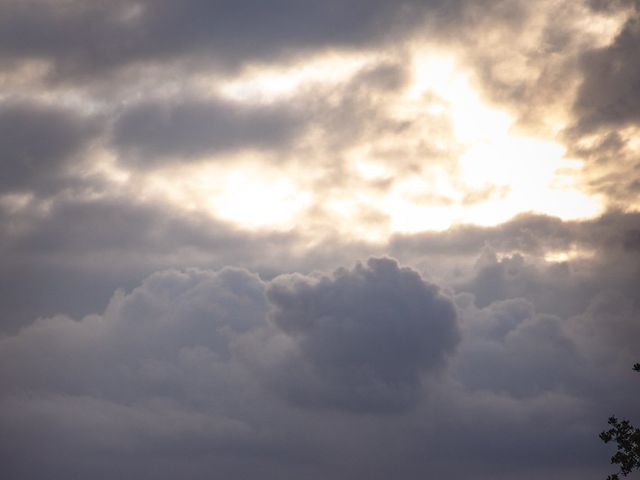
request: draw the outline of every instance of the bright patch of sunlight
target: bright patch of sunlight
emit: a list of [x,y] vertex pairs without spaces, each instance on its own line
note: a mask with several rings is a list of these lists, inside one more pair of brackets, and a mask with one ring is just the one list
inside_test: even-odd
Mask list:
[[371,55],[359,54],[334,54],[322,55],[311,59],[306,62],[300,62],[275,68],[257,65],[246,69],[240,76],[220,83],[217,88],[219,93],[232,100],[241,102],[272,101],[292,94],[305,86],[312,84],[335,84],[347,80],[374,59]]
[[12,193],[8,194],[0,195],[0,206],[8,212],[14,214],[27,207],[34,198],[34,195],[30,193]]
[[219,193],[209,204],[218,217],[227,220],[237,222],[246,227],[252,228],[270,226],[286,228],[294,217],[309,204],[310,194],[301,191],[290,179],[259,171],[232,171],[224,175]]
[[[580,192],[576,180],[581,173],[582,162],[566,158],[563,146],[552,138],[539,138],[517,130],[512,113],[488,103],[475,86],[472,75],[458,64],[454,56],[427,46],[415,49],[409,69],[412,73],[407,86],[376,98],[378,112],[385,112],[406,129],[371,128],[371,134],[337,151],[324,143],[324,137],[308,137],[307,145],[318,158],[305,163],[274,166],[257,151],[253,159],[246,153],[222,160],[216,159],[175,175],[165,173],[154,178],[153,188],[184,208],[204,209],[219,218],[246,228],[328,228],[357,238],[382,239],[394,232],[412,232],[424,230],[443,230],[457,223],[496,225],[524,212],[544,213],[566,219],[576,219],[594,216],[603,210],[601,199]],[[234,101],[250,102],[282,100],[303,90],[309,95],[308,85],[347,82],[363,68],[376,64],[376,56],[331,54],[302,63],[277,67],[255,67],[220,85],[220,92]],[[340,180],[334,183],[331,176],[339,172]]]
[[121,186],[127,183],[131,177],[131,173],[120,166],[118,164],[116,156],[110,151],[102,149],[97,149],[93,154],[92,160],[90,164],[91,168],[86,174],[91,175],[96,173],[100,175],[105,179],[117,185]]
[[594,256],[595,252],[591,250],[578,249],[575,246],[567,250],[550,251],[545,253],[544,257],[545,261],[553,263],[560,263],[567,262],[573,260],[590,258]]
[[[534,212],[554,215],[564,219],[577,219],[596,215],[604,209],[599,199],[582,193],[577,187],[575,180],[582,166],[581,162],[565,158],[565,148],[551,139],[542,139],[524,135],[516,131],[514,118],[507,112],[494,107],[483,99],[473,85],[469,75],[458,68],[452,56],[427,50],[416,54],[414,66],[414,80],[403,105],[416,109],[428,98],[432,109],[434,97],[438,111],[449,117],[453,132],[453,143],[450,148],[459,148],[462,152],[457,161],[457,169],[447,189],[449,198],[459,200],[450,205],[412,204],[408,199],[408,192],[398,188],[387,203],[387,213],[393,218],[392,225],[401,230],[417,231],[426,228],[442,229],[459,222],[487,225],[495,225],[523,212]],[[500,195],[487,195],[477,201],[466,204],[461,200],[473,191],[504,192]],[[438,192],[433,187],[425,184],[424,191]],[[457,192],[450,192],[455,183]]]
[[188,210],[198,210],[208,212],[219,219],[233,223],[242,228],[251,229],[266,228],[280,230],[292,229],[297,217],[311,202],[311,194],[295,184],[292,176],[283,175],[275,169],[245,161],[233,168],[216,165],[205,165],[183,168],[178,172],[167,171],[158,173],[148,184],[150,194],[161,197]]

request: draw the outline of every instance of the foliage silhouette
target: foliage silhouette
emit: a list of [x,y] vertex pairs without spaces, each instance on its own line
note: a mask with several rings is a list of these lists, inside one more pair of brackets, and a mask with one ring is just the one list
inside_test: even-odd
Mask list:
[[[612,428],[600,433],[599,437],[606,443],[614,440],[617,444],[617,451],[611,458],[611,463],[620,465],[620,473],[607,476],[607,480],[619,480],[619,475],[626,476],[634,470],[640,469],[640,429],[633,426],[628,420],[624,419],[619,420],[617,417],[613,416],[608,419],[608,423]],[[633,367],[634,371],[640,372],[640,363],[636,363]]]

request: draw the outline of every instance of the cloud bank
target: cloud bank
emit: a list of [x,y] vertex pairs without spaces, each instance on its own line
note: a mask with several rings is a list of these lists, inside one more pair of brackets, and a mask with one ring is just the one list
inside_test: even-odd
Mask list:
[[638,7],[637,1],[475,1],[181,1],[4,0],[0,6],[0,450],[3,478],[110,478],[415,479],[599,479],[608,474],[608,450],[596,438],[611,413],[637,419],[638,382],[629,367],[638,360],[640,256],[639,176]]

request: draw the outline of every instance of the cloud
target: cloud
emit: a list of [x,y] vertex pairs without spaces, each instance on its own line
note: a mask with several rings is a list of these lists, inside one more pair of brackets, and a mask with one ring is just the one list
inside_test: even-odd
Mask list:
[[[0,6],[0,137],[3,172],[0,187],[0,449],[5,475],[12,478],[114,478],[195,479],[210,476],[271,479],[422,479],[430,477],[524,480],[571,480],[606,477],[607,454],[596,438],[610,414],[635,415],[639,384],[629,367],[637,360],[640,215],[629,210],[638,191],[637,112],[637,1],[618,0],[477,2],[473,0],[329,1],[171,1],[7,0]],[[465,148],[457,137],[453,107],[465,110],[466,94],[515,121],[509,133],[565,145],[566,157],[584,160],[584,168],[556,172],[558,182],[575,180],[619,207],[591,220],[568,221],[528,212],[497,226],[459,225],[441,232],[422,232],[363,240],[393,225],[395,211],[418,223],[445,205],[471,210],[507,191],[490,183],[467,186],[456,166]],[[213,215],[226,207],[265,211],[281,189],[287,203],[289,190],[310,197],[278,232],[222,222]],[[248,180],[226,190],[226,179],[235,174]]]
[[97,133],[97,120],[70,109],[51,104],[27,100],[15,100],[0,102],[0,137],[3,174],[0,180],[0,189],[5,192],[14,192],[47,189],[54,180],[63,176],[74,155],[80,152]]
[[550,315],[538,314],[532,304],[524,298],[519,297],[492,303],[481,310],[466,304],[462,310],[468,328],[466,332],[468,336],[463,346],[456,372],[468,388],[504,392],[516,397],[535,397],[543,392],[571,390],[578,383],[586,381],[586,375],[580,371],[577,348],[562,318]]
[[[82,458],[111,458],[124,468],[135,468],[137,455],[152,459],[159,454],[175,460],[192,458],[203,468],[201,456],[214,455],[214,464],[221,466],[235,458],[247,458],[249,471],[256,451],[277,458],[291,469],[295,463],[297,436],[306,434],[313,419],[298,418],[286,401],[277,400],[256,373],[276,378],[282,373],[271,369],[287,365],[266,364],[267,370],[258,371],[247,356],[266,357],[278,335],[291,334],[285,323],[296,315],[284,305],[303,284],[290,285],[291,276],[278,278],[267,284],[246,270],[227,268],[215,272],[195,269],[161,271],[150,276],[130,292],[117,291],[103,312],[76,320],[64,315],[41,319],[17,333],[0,338],[0,377],[3,387],[0,397],[0,423],[9,436],[0,441],[0,451],[12,458],[7,471],[35,477],[41,473],[39,465],[46,465],[55,479],[65,471],[93,472],[98,464],[69,458],[69,451],[82,452]],[[391,259],[373,259],[350,270],[343,270],[311,287],[314,306],[337,314],[341,311],[354,317],[335,316],[332,331],[308,331],[298,340],[309,361],[324,372],[323,388],[342,390],[341,400],[348,402],[347,411],[352,413],[353,401],[374,405],[371,414],[405,406],[404,394],[410,389],[412,403],[417,402],[419,374],[438,368],[459,339],[452,304],[410,269],[400,268]],[[305,377],[287,377],[293,390],[298,382],[306,389]],[[365,309],[349,295],[355,295],[372,303]],[[267,342],[254,344],[255,335],[267,335]],[[306,314],[298,319],[302,323],[319,320]],[[316,392],[324,404],[328,390]],[[348,371],[346,379],[339,372],[341,365]],[[341,304],[334,302],[336,296],[344,298]],[[391,348],[396,358],[385,356]],[[277,326],[267,323],[267,314]],[[375,390],[380,382],[385,392]]]
[[[63,315],[40,320],[16,334],[0,338],[0,423],[7,434],[0,443],[0,450],[10,459],[5,471],[36,479],[45,467],[52,478],[62,478],[70,473],[108,475],[114,467],[145,477],[199,476],[210,469],[276,478],[284,472],[304,472],[310,479],[325,476],[346,479],[375,465],[374,478],[385,478],[382,472],[399,471],[409,479],[448,469],[454,478],[465,478],[472,469],[482,478],[531,478],[531,472],[562,472],[568,478],[582,478],[599,470],[594,433],[611,408],[631,408],[635,385],[617,370],[629,359],[626,353],[610,363],[599,362],[600,355],[610,355],[620,338],[594,343],[590,325],[580,315],[569,321],[540,313],[524,298],[500,301],[479,310],[468,293],[456,294],[456,307],[416,272],[383,257],[326,275],[283,275],[267,283],[243,269],[163,271],[155,273],[129,292],[116,292],[103,313],[76,320]],[[618,315],[620,327],[634,322],[617,300],[603,300],[584,314],[605,327],[604,312]],[[469,453],[455,463],[461,444]],[[387,452],[371,459],[371,451]],[[447,357],[449,368],[440,370]]]
[[274,266],[282,263],[281,257],[296,241],[296,233],[246,233],[226,224],[214,221],[207,215],[198,212],[186,213],[161,203],[136,200],[134,192],[124,189],[116,196],[106,196],[91,190],[87,193],[81,189],[73,194],[46,198],[43,202],[35,201],[19,211],[0,210],[4,226],[0,238],[1,251],[4,259],[0,266],[1,330],[12,331],[37,319],[61,312],[82,316],[102,309],[111,293],[118,287],[132,288],[151,273],[166,268],[192,266],[204,268],[220,268],[228,264],[249,266],[262,272],[281,272]]
[[147,168],[173,161],[181,161],[240,149],[255,148],[264,150],[283,148],[292,141],[304,125],[303,119],[291,109],[280,106],[257,106],[235,105],[230,102],[192,98],[188,99],[148,101],[129,107],[115,120],[113,142],[127,165]]
[[[121,471],[135,471],[141,477],[199,476],[213,469],[275,479],[284,472],[303,472],[308,478],[349,478],[375,467],[374,479],[396,471],[413,480],[429,472],[450,471],[452,478],[467,478],[470,470],[483,478],[529,479],[536,471],[578,479],[600,471],[595,433],[611,411],[631,411],[638,387],[624,373],[635,350],[635,315],[631,298],[603,293],[578,315],[567,318],[541,313],[524,297],[500,300],[479,309],[468,292],[454,294],[455,305],[419,273],[388,258],[375,259],[327,274],[286,274],[267,281],[239,268],[166,270],[154,273],[129,292],[116,292],[103,312],[75,320],[65,315],[43,318],[17,332],[0,337],[0,424],[7,434],[0,443],[10,473],[36,479],[45,467],[52,479],[73,473],[107,475],[116,464]],[[456,463],[461,444],[469,453]],[[371,451],[387,452],[371,459]]]
[[[116,293],[103,314],[86,317],[79,322],[65,316],[39,320],[15,336],[3,339],[2,354],[20,363],[27,371],[4,369],[2,377],[12,379],[6,393],[44,389],[50,393],[73,395],[97,395],[112,399],[134,398],[147,394],[144,387],[167,389],[165,393],[172,391],[180,381],[180,368],[176,369],[175,361],[224,361],[229,358],[228,337],[255,327],[263,322],[266,301],[261,280],[241,270],[226,269],[216,273],[193,270],[184,272],[166,271],[153,274],[129,294]],[[42,354],[32,359],[30,352],[34,349]],[[109,367],[102,370],[101,364]],[[129,371],[133,376],[128,380]]]
[[640,77],[638,73],[640,65],[635,54],[640,44],[640,23],[636,15],[632,13],[609,45],[587,51],[581,56],[580,71],[583,77],[573,105],[574,123],[567,131],[568,142],[573,153],[586,161],[585,181],[590,189],[606,196],[610,204],[620,208],[625,208],[630,205],[637,207],[636,200],[640,185],[637,180],[640,169],[640,157],[635,140],[640,128],[640,95],[637,88]]
[[3,6],[3,19],[0,23],[0,53],[6,58],[46,59],[52,62],[55,76],[66,78],[102,74],[131,64],[155,62],[168,63],[180,58],[195,59],[204,64],[232,67],[247,61],[259,61],[315,48],[369,46],[392,34],[405,34],[408,29],[415,27],[426,11],[454,11],[457,3],[406,1],[390,4],[386,2],[331,1],[319,3],[284,0],[268,3],[252,0],[218,2],[214,5],[201,0],[189,0],[178,4],[168,1],[111,2],[107,5],[81,1],[63,4],[42,0],[35,9],[20,1],[10,1]]
[[411,407],[419,399],[421,375],[442,367],[447,356],[452,353],[459,339],[455,311],[451,302],[441,295],[435,285],[425,283],[414,270],[399,267],[392,259],[370,259],[365,266],[359,264],[351,270],[338,270],[330,277],[306,277],[298,275],[279,277],[270,284],[267,295],[274,308],[270,319],[293,340],[293,352],[282,360],[279,370],[286,372],[274,380],[277,389],[288,399],[300,405],[346,409],[354,412],[401,411]]
[[[229,343],[232,338],[263,323],[266,303],[263,284],[256,276],[237,269],[225,269],[218,272],[192,270],[159,272],[149,277],[130,293],[117,292],[102,315],[92,315],[77,321],[65,316],[43,319],[24,329],[18,335],[0,338],[2,393],[0,422],[11,435],[0,442],[3,455],[11,452],[10,472],[26,471],[37,477],[48,464],[54,464],[53,478],[62,478],[61,464],[67,463],[68,468],[82,470],[82,461],[76,462],[70,452],[120,458],[125,469],[132,464],[122,458],[134,452],[145,457],[163,453],[173,458],[221,449],[249,449],[260,439],[235,407],[252,408],[241,399],[253,389],[241,370],[230,357]],[[43,467],[28,465],[34,453]],[[57,455],[63,455],[69,462],[61,462]]]
[[640,45],[640,22],[636,17],[628,20],[611,45],[603,48],[587,52],[582,59],[582,69],[584,76],[574,107],[578,120],[578,128],[581,132],[588,133],[601,127],[621,127],[629,123],[637,124],[640,119],[640,94],[636,88],[640,79],[640,64],[635,53]]

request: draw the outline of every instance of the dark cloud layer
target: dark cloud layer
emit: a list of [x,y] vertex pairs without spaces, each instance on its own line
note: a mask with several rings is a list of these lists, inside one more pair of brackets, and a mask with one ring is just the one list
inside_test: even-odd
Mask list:
[[584,79],[576,100],[575,109],[579,119],[578,128],[588,133],[601,127],[621,127],[628,124],[637,124],[640,120],[640,92],[638,86],[640,79],[640,61],[637,54],[640,43],[640,18],[633,18],[627,22],[612,44],[604,48],[587,53],[582,60]]
[[234,66],[248,60],[263,60],[283,53],[335,46],[351,47],[367,45],[393,33],[405,33],[407,28],[417,26],[420,17],[432,8],[447,12],[455,9],[457,3],[406,1],[390,3],[378,1],[320,2],[281,0],[267,3],[256,0],[211,2],[200,0],[191,0],[177,3],[168,1],[111,2],[107,4],[79,0],[61,4],[46,0],[36,2],[36,8],[29,3],[11,0],[2,5],[3,14],[0,26],[0,53],[6,58],[31,58],[52,60],[57,74],[70,78],[75,75],[102,74],[112,69],[136,63],[154,61],[166,62],[187,57],[196,57],[208,63]]
[[128,162],[143,167],[161,165],[169,161],[182,160],[207,155],[212,155],[241,148],[258,148],[263,150],[278,147],[284,147],[295,135],[302,125],[302,119],[291,110],[271,106],[259,107],[248,107],[218,100],[186,99],[179,99],[174,101],[163,100],[135,105],[127,109],[117,118],[114,128],[113,141],[116,147]]
[[[130,292],[117,292],[102,313],[75,320],[63,315],[42,319],[16,334],[0,338],[2,388],[0,422],[8,434],[0,443],[7,474],[37,479],[45,470],[51,479],[85,474],[107,479],[114,468],[146,478],[199,478],[212,470],[269,478],[301,472],[307,478],[353,478],[373,469],[372,479],[398,472],[413,480],[434,472],[465,479],[471,469],[481,478],[527,478],[547,472],[553,478],[598,478],[604,463],[593,461],[602,453],[594,435],[611,408],[631,412],[638,388],[624,372],[635,350],[620,350],[621,337],[635,333],[605,334],[615,323],[616,329],[637,326],[637,314],[617,298],[595,300],[581,315],[568,318],[541,314],[523,297],[493,302],[483,309],[475,305],[471,293],[456,295],[456,307],[414,271],[386,257],[324,275],[286,275],[267,282],[242,269],[164,271],[153,274]],[[420,377],[440,364],[446,354],[452,363],[436,377]]]
[[12,192],[47,188],[47,183],[63,175],[65,166],[69,166],[72,156],[80,151],[97,132],[98,125],[96,120],[70,109],[26,100],[0,102],[0,134],[2,175],[0,179],[0,190]]

